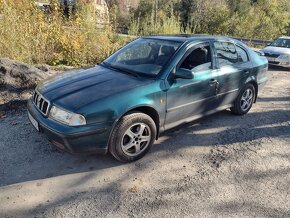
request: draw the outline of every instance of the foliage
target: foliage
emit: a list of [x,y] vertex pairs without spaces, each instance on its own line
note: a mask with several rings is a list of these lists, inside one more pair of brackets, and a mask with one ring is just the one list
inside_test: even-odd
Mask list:
[[[226,35],[240,37],[245,37],[263,39],[273,39],[285,34],[290,34],[290,0],[167,0],[158,0],[160,6],[158,12],[158,17],[155,29],[153,20],[154,10],[154,0],[141,0],[139,7],[132,11],[131,17],[130,32],[139,35],[143,35],[165,33],[184,33],[184,32],[196,34],[203,33],[207,34]],[[168,20],[174,21],[168,25]]]
[[141,35],[164,34],[176,34],[181,32],[181,28],[179,20],[177,15],[175,14],[176,0],[159,0],[159,7],[157,13],[157,22],[158,23],[154,24],[154,0],[141,0],[139,5],[136,9],[131,11],[131,15],[132,15],[128,33],[134,35]]
[[246,13],[241,14],[237,13],[232,17],[231,26],[232,32],[230,32],[231,35],[235,35],[240,37],[244,37],[264,39],[273,39],[282,35],[287,34],[287,28],[290,23],[290,1],[286,0],[259,0],[252,4],[252,5]]
[[125,5],[125,1],[109,0],[110,24],[102,27],[98,26],[99,15],[89,0],[80,0],[75,14],[64,16],[58,0],[52,0],[52,7],[50,13],[45,13],[39,10],[33,0],[0,0],[0,55],[33,64],[72,65],[89,65],[98,63],[129,40],[122,38],[115,34],[122,27],[132,35],[170,34],[183,33],[224,35],[264,39],[273,39],[285,34],[290,35],[290,0],[158,0],[157,23],[154,22],[154,0],[141,0],[138,8],[131,8],[129,15],[123,12],[118,3]]
[[106,26],[100,29],[97,25],[98,15],[90,4],[85,4],[81,5],[77,13],[69,18],[64,17],[60,8],[57,0],[53,1],[51,12],[46,14],[39,10],[32,0],[0,0],[0,56],[8,57],[14,59],[30,63],[58,65],[60,64],[67,65],[91,65],[99,62],[125,43],[127,39],[122,39],[114,34],[110,26]]

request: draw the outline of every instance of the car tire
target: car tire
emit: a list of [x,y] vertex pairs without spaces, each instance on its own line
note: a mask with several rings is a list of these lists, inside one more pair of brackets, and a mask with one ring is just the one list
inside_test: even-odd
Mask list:
[[155,123],[151,117],[143,113],[137,112],[131,112],[120,119],[113,130],[110,141],[109,146],[109,150],[112,155],[118,160],[122,162],[132,162],[137,160],[143,157],[150,149],[156,138],[157,131]]
[[231,109],[232,113],[238,115],[243,115],[248,113],[252,106],[255,100],[256,96],[256,90],[255,88],[251,83],[245,85],[245,86],[240,92],[234,103],[234,105]]

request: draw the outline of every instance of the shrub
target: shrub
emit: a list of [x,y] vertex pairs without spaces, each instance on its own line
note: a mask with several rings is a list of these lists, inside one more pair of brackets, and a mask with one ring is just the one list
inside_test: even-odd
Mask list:
[[84,65],[91,65],[99,62],[109,55],[129,40],[121,38],[114,34],[110,26],[98,27],[98,15],[92,5],[88,4],[80,5],[79,9],[75,15],[68,18],[63,16],[62,12],[59,8],[58,1],[54,0],[51,9],[50,13],[45,13],[39,9],[33,1],[29,0],[0,0],[0,55],[32,64],[69,65],[77,66]]

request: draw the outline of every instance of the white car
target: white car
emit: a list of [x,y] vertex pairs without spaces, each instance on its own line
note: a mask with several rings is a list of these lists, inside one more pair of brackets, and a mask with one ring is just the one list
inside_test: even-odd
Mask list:
[[268,59],[269,65],[272,65],[285,67],[290,68],[290,37],[288,36],[283,36],[274,41],[266,47],[260,51],[264,53],[265,57]]

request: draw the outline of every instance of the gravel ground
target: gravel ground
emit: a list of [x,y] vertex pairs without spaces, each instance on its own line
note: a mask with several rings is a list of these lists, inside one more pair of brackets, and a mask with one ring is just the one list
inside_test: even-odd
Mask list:
[[7,113],[5,118],[0,119],[0,217],[153,217],[290,217],[290,72],[282,69],[271,69],[269,73],[270,80],[249,114],[241,117],[231,115],[230,111],[224,111],[172,130],[163,135],[144,158],[134,163],[121,164],[108,155],[75,156],[58,151],[45,139],[44,135],[37,133],[29,123],[25,110]]

